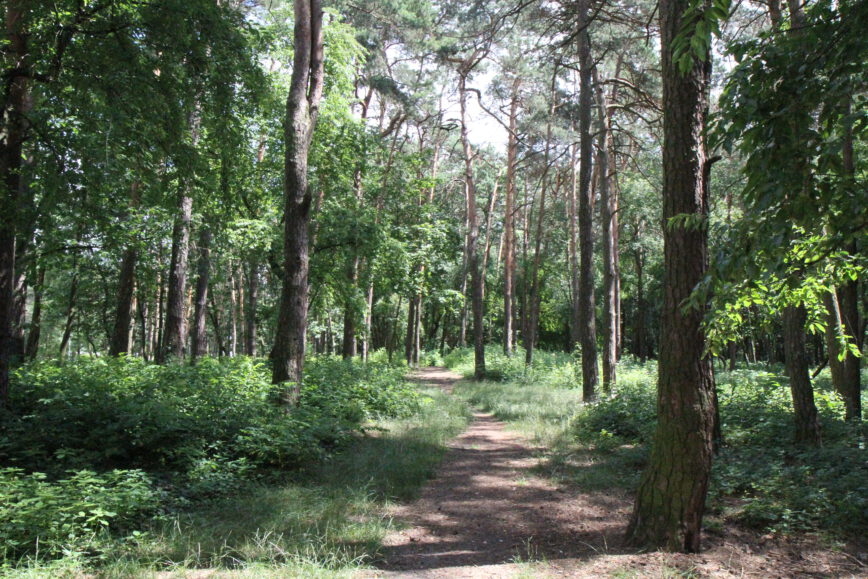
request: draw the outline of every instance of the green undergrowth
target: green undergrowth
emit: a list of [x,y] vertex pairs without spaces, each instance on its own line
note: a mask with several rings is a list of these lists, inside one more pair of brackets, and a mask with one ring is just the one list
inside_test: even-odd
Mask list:
[[[868,454],[862,429],[843,420],[843,403],[831,388],[827,369],[815,381],[815,397],[823,429],[824,447],[816,449],[794,446],[793,409],[788,384],[780,369],[756,365],[731,371],[716,371],[724,444],[715,460],[709,497],[710,512],[752,529],[788,534],[817,531],[833,538],[856,538],[868,535]],[[618,365],[618,386],[590,404],[581,403],[581,377],[572,358],[564,354],[536,353],[534,367],[523,371],[523,353],[507,358],[499,351],[488,350],[486,364],[495,380],[463,383],[456,392],[471,403],[485,409],[549,449],[544,473],[592,492],[619,489],[626,493],[634,493],[646,463],[656,423],[656,364],[627,359]],[[455,370],[472,375],[472,351],[461,350],[445,357]]]
[[465,404],[438,391],[422,390],[403,381],[404,369],[383,364],[358,364],[329,358],[310,361],[300,407],[290,413],[276,405],[267,367],[255,359],[203,360],[195,367],[157,367],[133,360],[85,360],[63,366],[40,364],[25,367],[16,374],[12,412],[3,417],[0,449],[0,575],[19,577],[67,576],[148,577],[164,570],[180,577],[199,568],[217,569],[222,577],[322,577],[346,575],[375,556],[381,538],[392,524],[383,514],[387,503],[412,497],[440,460],[447,440],[464,428],[470,415]]

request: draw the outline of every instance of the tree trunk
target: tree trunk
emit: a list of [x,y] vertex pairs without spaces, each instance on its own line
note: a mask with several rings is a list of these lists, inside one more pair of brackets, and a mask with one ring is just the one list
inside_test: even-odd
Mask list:
[[250,263],[248,274],[248,288],[247,295],[248,303],[245,322],[246,327],[245,336],[245,354],[252,357],[257,356],[257,344],[258,340],[257,331],[257,320],[256,316],[259,298],[259,264],[258,260],[254,258]]
[[193,201],[186,187],[180,196],[178,211],[174,224],[172,250],[170,265],[165,322],[161,346],[157,363],[165,363],[173,359],[180,360],[184,358],[186,351],[187,325],[185,306],[187,290],[187,276],[189,260],[190,226],[191,222]]
[[40,343],[41,331],[42,300],[45,281],[45,267],[40,265],[37,270],[37,279],[34,288],[33,309],[27,341],[25,349],[25,355],[26,359],[32,361],[36,359]]
[[574,146],[572,156],[572,185],[568,200],[569,227],[568,253],[570,277],[570,292],[571,296],[570,307],[570,349],[574,353],[580,341],[580,310],[579,306],[580,282],[580,270],[578,248],[578,154],[578,146]]
[[518,145],[517,130],[517,118],[521,77],[517,75],[513,82],[510,106],[508,143],[504,222],[504,338],[503,346],[505,355],[511,356],[514,350],[513,331],[513,302],[515,267],[515,242],[514,221],[515,189]]
[[68,293],[64,327],[59,348],[59,356],[62,360],[66,357],[69,343],[77,314],[77,301],[78,279],[77,258],[75,258],[73,264],[73,271]]
[[196,359],[207,355],[207,310],[210,276],[210,255],[212,236],[211,230],[207,225],[203,225],[199,235],[198,252],[198,272],[194,300],[194,315],[193,332],[191,340],[191,362],[195,363]]
[[344,311],[342,345],[342,355],[343,359],[350,359],[356,356],[357,352],[357,342],[356,338],[357,324],[357,315],[355,303],[355,293],[358,289],[360,258],[356,255],[352,257],[347,276],[347,280],[350,286],[349,292],[351,295],[345,300]]
[[600,203],[600,217],[602,225],[602,249],[604,297],[603,304],[603,330],[602,383],[604,391],[608,391],[616,382],[619,320],[618,315],[618,275],[617,266],[618,248],[616,242],[618,223],[615,203],[616,199],[611,190],[609,155],[610,143],[610,127],[607,100],[595,67],[594,74],[599,120],[597,153],[598,187]]
[[3,129],[0,133],[0,405],[9,406],[9,372],[15,362],[13,354],[13,338],[15,330],[13,326],[13,304],[16,275],[16,232],[20,226],[20,205],[22,200],[24,180],[21,173],[24,143],[28,132],[27,116],[32,107],[30,80],[30,63],[27,26],[30,9],[28,0],[9,0],[5,5],[5,46],[2,52],[4,75],[2,108],[1,112]]
[[413,364],[415,343],[415,326],[417,319],[416,310],[418,306],[416,295],[413,295],[410,299],[408,305],[408,312],[406,328],[405,345],[405,359],[408,365],[412,368]]
[[[119,274],[118,291],[118,298],[115,316],[115,323],[110,345],[109,355],[116,356],[128,353],[131,345],[131,335],[135,282],[135,273],[138,256],[138,250],[134,241],[126,249],[123,255]],[[130,209],[138,208],[140,202],[139,185],[136,181],[131,184],[130,201]]]
[[461,115],[461,140],[464,151],[466,211],[468,228],[467,245],[467,262],[471,280],[471,300],[473,319],[474,351],[474,377],[479,380],[484,379],[486,372],[484,342],[484,300],[483,277],[479,262],[478,240],[479,230],[477,217],[476,196],[472,152],[467,130],[467,94],[466,85],[467,75],[478,62],[478,54],[475,54],[461,63],[459,70],[459,92]]
[[[664,120],[663,169],[664,267],[664,302],[662,307],[658,387],[658,422],[649,465],[643,475],[627,535],[629,543],[643,548],[695,552],[700,548],[701,526],[713,454],[714,409],[713,404],[714,382],[712,363],[705,356],[706,337],[702,326],[704,307],[685,308],[685,302],[707,271],[707,189],[703,184],[707,154],[704,140],[711,61],[708,53],[703,60],[694,57],[689,70],[683,73],[672,59],[673,40],[683,27],[682,18],[691,6],[690,0],[662,0],[660,5]],[[694,223],[672,220],[677,216],[688,216]]]
[[290,405],[297,404],[303,376],[309,295],[308,279],[309,265],[308,231],[311,197],[308,185],[308,156],[323,89],[323,68],[322,9],[320,0],[294,0],[294,53],[292,74],[286,108],[285,140],[286,144],[284,186],[285,206],[284,253],[284,275],[274,347],[272,380],[274,384],[291,383],[284,392],[283,402]]
[[589,0],[581,0],[579,22],[584,28],[579,35],[580,88],[579,106],[580,160],[578,199],[579,203],[579,216],[580,287],[578,296],[579,310],[579,334],[582,356],[583,400],[587,402],[595,399],[598,379],[595,310],[595,289],[593,255],[593,228],[592,224],[593,204],[591,189],[591,168],[593,152],[593,145],[591,131],[592,87],[592,63],[590,48],[590,36],[587,28]]
[[525,365],[530,366],[533,361],[533,354],[536,346],[538,331],[540,300],[541,302],[539,272],[541,265],[543,250],[544,225],[546,194],[547,188],[544,182],[541,190],[540,199],[540,206],[537,221],[536,236],[534,254],[530,275],[530,288],[527,306],[528,310],[525,337]]
[[786,369],[789,377],[795,415],[795,440],[797,444],[801,444],[817,446],[821,444],[820,428],[817,409],[814,402],[813,390],[810,378],[805,349],[805,327],[807,316],[804,306],[787,306],[783,312],[783,331]]

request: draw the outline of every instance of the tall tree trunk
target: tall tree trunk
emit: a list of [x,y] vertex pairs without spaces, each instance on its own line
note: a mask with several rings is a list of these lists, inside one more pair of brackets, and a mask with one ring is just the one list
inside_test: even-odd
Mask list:
[[16,361],[13,356],[14,318],[13,306],[16,276],[16,233],[20,226],[20,206],[22,202],[24,180],[22,174],[23,147],[28,131],[28,114],[32,107],[30,80],[30,55],[28,45],[28,16],[31,8],[28,0],[7,0],[4,12],[5,20],[4,48],[2,52],[4,77],[0,115],[3,129],[0,133],[0,405],[9,406],[9,375],[11,367]]
[[59,356],[62,360],[66,357],[69,344],[77,315],[77,309],[78,285],[79,281],[78,276],[77,257],[74,259],[72,276],[67,297],[67,302],[64,327],[59,348]]
[[285,141],[286,145],[284,185],[285,209],[283,288],[281,294],[277,328],[272,356],[273,367],[272,380],[275,384],[289,382],[283,397],[284,404],[295,405],[298,401],[303,375],[309,299],[308,275],[309,269],[309,245],[308,231],[311,197],[308,185],[308,156],[322,96],[324,75],[323,67],[322,8],[320,0],[294,0],[294,53],[292,74],[286,108]]
[[41,331],[42,300],[45,282],[45,267],[40,265],[37,270],[37,279],[34,288],[33,309],[27,341],[25,349],[25,355],[26,359],[31,361],[36,359],[40,343]]
[[193,333],[191,339],[191,362],[195,363],[196,359],[207,355],[207,310],[210,276],[210,256],[212,236],[211,229],[204,223],[199,234],[198,251],[198,272],[194,298],[194,312]]
[[150,308],[146,293],[141,285],[138,286],[138,303],[137,314],[139,330],[139,339],[140,355],[144,361],[148,361],[151,355],[149,350],[151,342],[151,338],[149,320],[149,312]]
[[580,89],[579,106],[580,152],[579,187],[579,216],[580,287],[578,296],[579,308],[579,332],[582,354],[583,400],[587,402],[595,399],[598,379],[595,310],[595,288],[593,254],[593,227],[592,223],[593,203],[591,188],[593,145],[591,131],[592,87],[592,69],[593,65],[590,48],[590,36],[587,28],[589,0],[581,0],[580,5],[580,25],[584,27],[579,36]]
[[596,67],[594,70],[594,81],[598,112],[598,140],[597,151],[598,187],[600,203],[600,216],[602,227],[603,289],[604,293],[603,306],[603,337],[602,376],[603,390],[608,391],[616,382],[616,372],[619,324],[618,313],[618,269],[616,264],[618,256],[616,199],[611,189],[609,154],[611,143],[608,104]]
[[514,221],[517,157],[518,149],[517,120],[521,77],[516,75],[512,87],[509,118],[509,125],[504,219],[504,293],[503,297],[504,309],[504,354],[510,357],[514,351],[513,310],[513,303],[515,268],[515,240]]
[[[138,256],[138,250],[134,241],[126,249],[123,255],[119,274],[118,291],[118,299],[116,308],[114,329],[110,343],[110,356],[116,356],[128,353],[131,345],[131,335],[133,307],[135,287],[135,273]],[[133,181],[130,192],[130,208],[134,210],[140,205],[139,183]]]
[[459,93],[461,116],[461,140],[464,154],[466,211],[468,228],[467,243],[467,262],[471,280],[471,301],[473,317],[474,352],[474,378],[483,379],[486,373],[484,342],[484,299],[483,276],[479,263],[478,238],[479,232],[476,203],[476,194],[473,163],[473,156],[468,136],[467,117],[467,94],[466,83],[468,74],[481,59],[478,51],[462,62],[459,68]]
[[[849,352],[845,352],[841,364],[839,380],[835,386],[845,402],[846,420],[860,421],[862,416],[861,399],[861,357],[857,357]],[[840,332],[851,337],[857,347],[861,347],[863,336],[858,307],[859,297],[858,280],[850,280],[838,287],[836,295],[839,307]],[[844,177],[854,186],[855,167],[854,145],[852,120],[849,115],[851,111],[851,99],[849,98],[844,107],[849,119],[845,121],[842,156]],[[858,248],[855,241],[846,250],[853,256],[858,255]]]
[[534,255],[530,275],[530,288],[528,302],[527,328],[525,334],[525,365],[530,366],[533,361],[533,356],[536,345],[538,333],[540,298],[540,285],[539,272],[541,265],[543,249],[545,207],[547,187],[544,182],[540,195],[540,204],[537,221]]
[[408,305],[408,312],[406,328],[405,347],[405,359],[408,365],[412,367],[413,363],[415,342],[415,326],[417,319],[416,311],[418,304],[415,293],[410,299]]
[[257,320],[256,315],[258,307],[259,297],[259,261],[254,257],[249,266],[248,275],[248,287],[247,296],[248,302],[245,323],[246,327],[245,334],[245,347],[244,351],[246,355],[253,357],[257,356],[257,344],[258,340],[257,331]]
[[578,160],[579,150],[578,146],[574,144],[572,156],[572,186],[568,198],[569,229],[568,252],[570,279],[570,349],[573,353],[580,342],[580,318],[579,295],[581,290],[580,281],[580,270],[578,244],[579,229],[578,224]]
[[[702,326],[704,308],[685,308],[684,304],[707,271],[707,234],[708,202],[704,180],[707,158],[704,129],[708,105],[708,88],[711,69],[710,55],[693,59],[688,71],[682,71],[672,57],[673,39],[682,31],[684,15],[690,10],[691,0],[662,0],[660,4],[664,124],[663,167],[664,269],[657,406],[658,422],[649,464],[642,478],[627,535],[629,542],[642,548],[695,552],[700,549],[701,527],[713,454],[714,406],[714,380],[712,363],[705,355],[706,336]],[[689,223],[672,219],[685,214],[697,222]]]
[[349,295],[345,301],[344,310],[342,344],[342,355],[343,359],[350,359],[356,356],[357,352],[357,341],[356,337],[357,329],[357,316],[355,294],[358,288],[360,259],[358,255],[354,255],[351,260],[347,275],[347,280],[350,287]]
[[162,341],[157,363],[165,363],[172,359],[180,360],[184,358],[186,351],[187,323],[185,306],[187,291],[187,276],[189,260],[190,229],[193,201],[186,186],[180,196],[178,210],[174,223],[165,320]]
[[785,355],[785,363],[790,384],[795,414],[795,437],[796,443],[817,446],[821,444],[820,428],[817,409],[814,402],[813,389],[810,378],[805,348],[805,327],[807,316],[804,306],[787,306],[783,312],[783,331]]

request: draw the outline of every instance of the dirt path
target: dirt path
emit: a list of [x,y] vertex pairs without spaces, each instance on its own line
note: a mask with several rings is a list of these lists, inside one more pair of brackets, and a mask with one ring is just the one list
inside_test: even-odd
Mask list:
[[[391,514],[407,527],[386,537],[379,571],[366,573],[365,577],[462,578],[556,577],[863,577],[866,569],[860,561],[843,553],[817,552],[802,545],[752,545],[752,537],[719,536],[708,540],[709,549],[695,556],[658,553],[639,554],[623,549],[621,541],[632,501],[619,490],[608,493],[584,493],[579,489],[559,488],[532,473],[542,451],[504,428],[504,424],[487,414],[477,413],[467,431],[453,440],[436,477],[424,488],[418,501],[397,507]],[[417,373],[416,380],[449,390],[460,377],[440,368],[427,368]]]

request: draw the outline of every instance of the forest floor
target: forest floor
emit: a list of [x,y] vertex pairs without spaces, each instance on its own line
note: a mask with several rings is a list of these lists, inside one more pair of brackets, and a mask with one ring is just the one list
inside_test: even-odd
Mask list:
[[[700,554],[640,553],[625,547],[622,542],[633,499],[621,489],[593,493],[574,486],[556,485],[537,474],[547,450],[534,445],[488,414],[476,413],[470,427],[453,441],[434,478],[423,489],[419,499],[391,510],[399,530],[386,536],[378,569],[361,572],[360,577],[468,578],[559,577],[787,577],[868,577],[868,554],[861,552],[866,546],[831,546],[816,537],[783,538],[746,531],[724,523],[705,533],[704,549]],[[460,376],[440,368],[425,368],[415,375],[417,381],[450,392]]]

